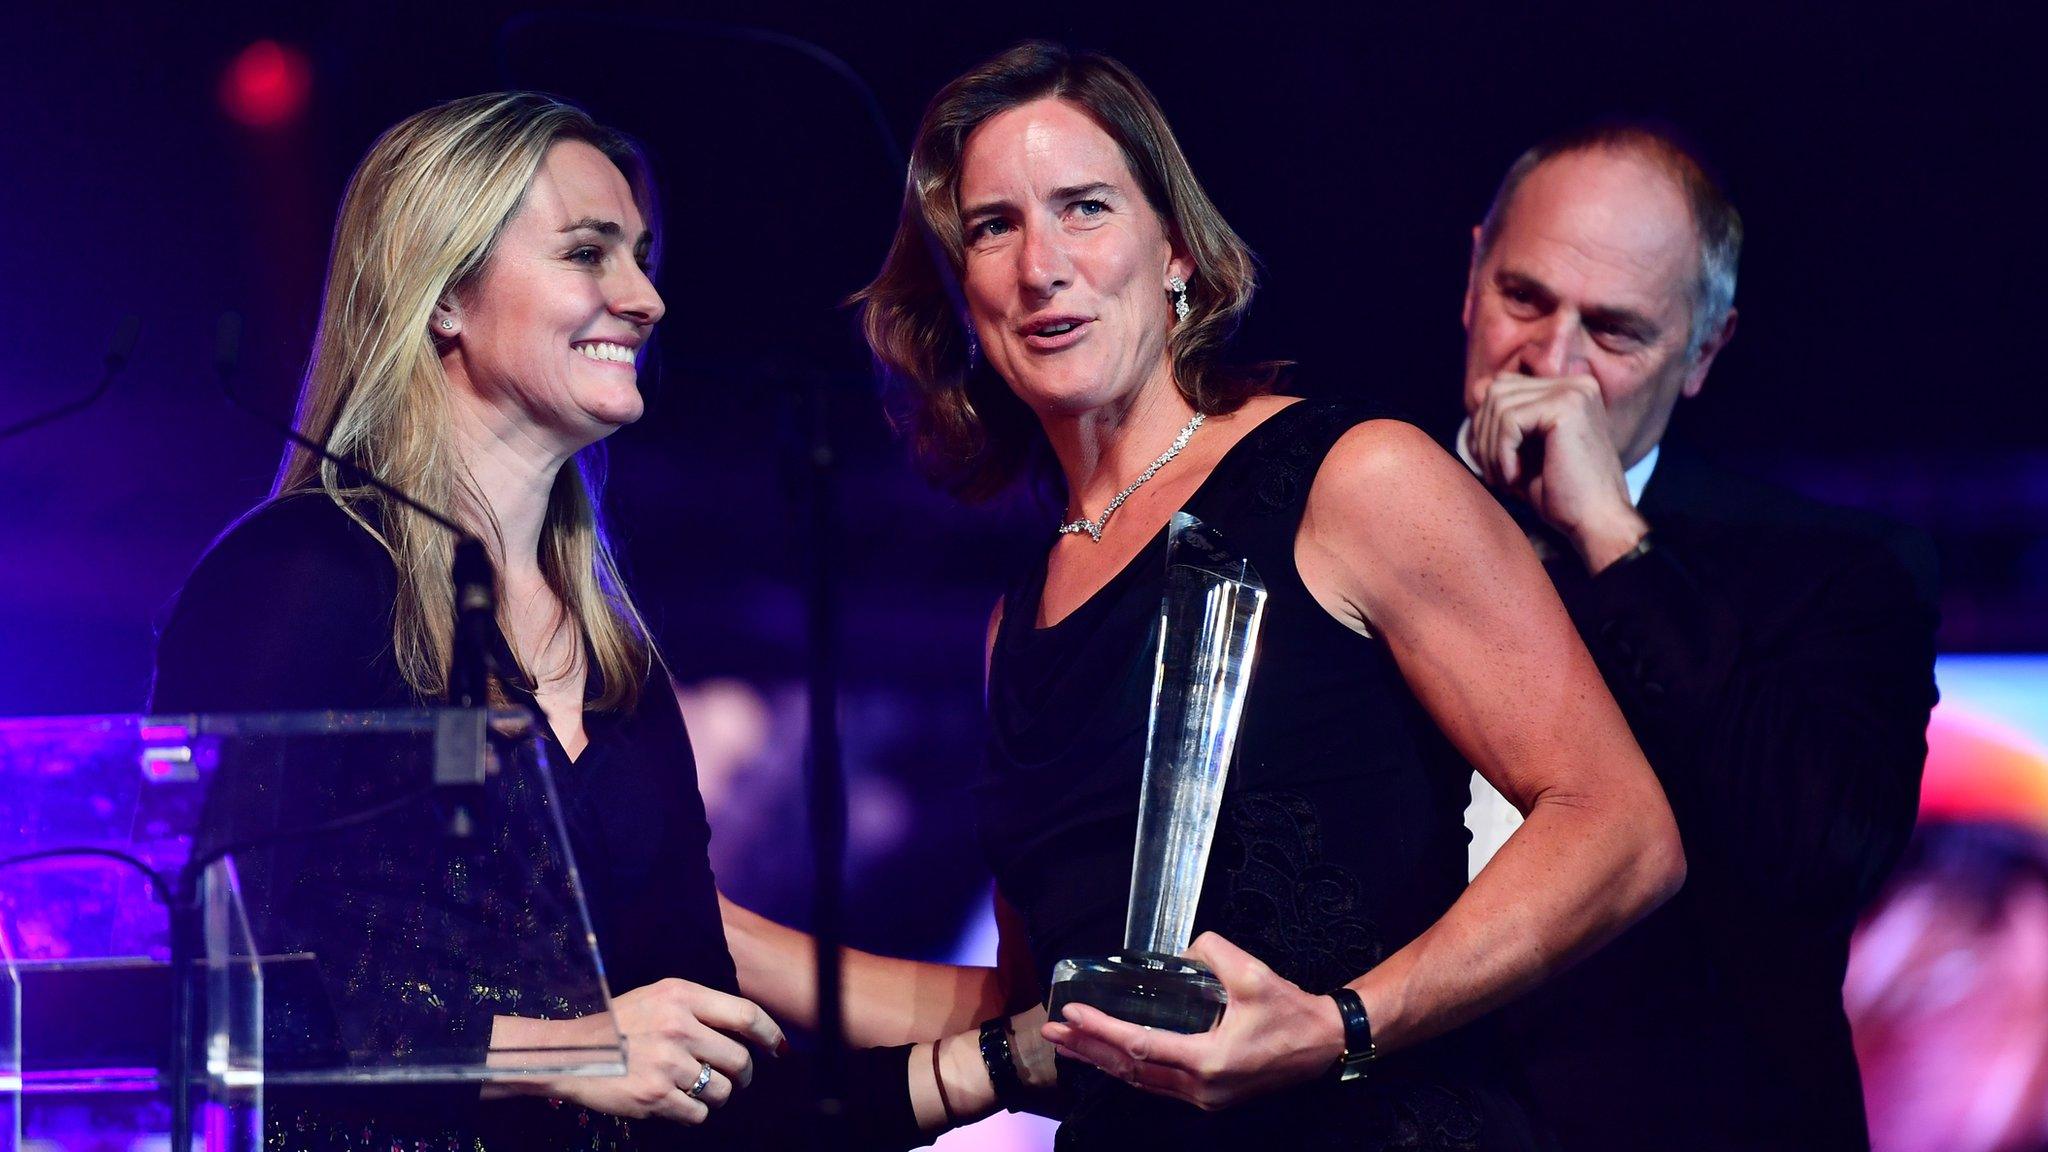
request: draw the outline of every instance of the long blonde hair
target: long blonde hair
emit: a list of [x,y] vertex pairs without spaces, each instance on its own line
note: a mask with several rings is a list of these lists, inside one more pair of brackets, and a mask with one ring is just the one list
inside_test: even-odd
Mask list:
[[[429,506],[448,511],[497,544],[496,520],[455,452],[447,383],[430,325],[435,304],[477,281],[551,145],[564,140],[586,141],[619,165],[646,220],[655,220],[655,206],[646,163],[634,145],[569,104],[535,93],[474,95],[405,118],[377,140],[349,180],[336,225],[320,321],[295,418],[298,431]],[[564,607],[563,625],[577,628],[603,687],[590,707],[631,709],[655,659],[646,626],[621,581],[597,508],[604,472],[601,443],[587,448],[558,473],[548,503],[537,557],[543,576]],[[296,447],[287,449],[271,497],[322,489],[387,548],[398,573],[392,637],[398,670],[422,700],[444,696],[452,644],[453,593],[449,575],[454,543],[447,530],[366,486],[351,483],[340,468]]]

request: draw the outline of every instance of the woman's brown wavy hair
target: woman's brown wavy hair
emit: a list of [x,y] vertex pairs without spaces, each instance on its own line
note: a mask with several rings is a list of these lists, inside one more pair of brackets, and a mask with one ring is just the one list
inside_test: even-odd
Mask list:
[[1153,96],[1125,66],[1108,56],[1027,40],[946,84],[925,110],[913,148],[899,224],[882,270],[854,299],[861,306],[864,334],[883,373],[892,380],[891,417],[899,429],[908,431],[920,467],[939,488],[974,501],[993,496],[1045,458],[1044,435],[1031,411],[975,351],[957,281],[965,264],[958,193],[966,141],[976,127],[1000,112],[1052,96],[1085,111],[1118,146],[1143,195],[1195,269],[1188,282],[1189,314],[1168,335],[1174,382],[1195,410],[1211,414],[1231,411],[1274,384],[1283,363],[1227,367],[1219,358],[1249,307],[1257,283],[1254,257],[1202,189]]

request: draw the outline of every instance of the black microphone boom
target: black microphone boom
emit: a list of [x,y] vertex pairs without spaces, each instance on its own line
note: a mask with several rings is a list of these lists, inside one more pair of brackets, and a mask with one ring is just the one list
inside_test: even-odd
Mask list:
[[[232,310],[219,317],[214,363],[223,395],[236,407],[275,430],[289,442],[336,466],[352,479],[387,496],[454,534],[456,543],[451,574],[456,612],[446,702],[455,709],[487,709],[491,656],[490,629],[496,617],[495,573],[484,543],[452,517],[421,502],[357,464],[256,407],[236,392],[231,381],[239,362],[242,321]],[[470,800],[483,783],[482,731],[479,725],[473,734],[477,755],[436,756],[434,783],[451,789],[450,833],[467,837],[473,825]]]
[[232,386],[232,378],[238,366],[242,320],[236,312],[225,312],[218,321],[215,355],[215,368],[223,395],[237,408],[261,422],[293,444],[340,468],[353,479],[393,499],[454,534],[459,541],[480,543],[468,529],[447,515],[422,503],[396,487],[387,483],[347,457],[332,452],[323,444],[303,435],[286,422],[278,420],[240,395]]
[[119,323],[104,359],[102,373],[91,392],[82,398],[68,402],[0,428],[1,441],[87,408],[99,400],[110,388],[114,379],[127,364],[139,336],[140,318],[131,314],[123,317]]

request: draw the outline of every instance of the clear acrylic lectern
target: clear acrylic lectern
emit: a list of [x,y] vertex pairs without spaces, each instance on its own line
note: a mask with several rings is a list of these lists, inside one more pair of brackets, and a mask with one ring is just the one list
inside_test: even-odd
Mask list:
[[[509,1050],[490,1046],[495,1015],[564,1019],[608,1010],[608,991],[543,749],[532,719],[516,711],[424,709],[397,712],[73,717],[0,721],[0,1147],[126,1148],[184,1125],[195,1147],[234,1152],[262,1147],[265,1086],[472,1083],[523,1076],[622,1073],[619,1039],[587,1049]],[[182,1078],[193,1087],[181,1109],[170,1087]]]

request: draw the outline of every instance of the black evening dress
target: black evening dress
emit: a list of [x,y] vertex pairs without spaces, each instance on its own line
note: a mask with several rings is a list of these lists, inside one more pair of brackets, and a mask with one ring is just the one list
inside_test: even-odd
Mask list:
[[[158,642],[153,712],[411,709],[420,705],[393,660],[391,614],[397,591],[395,567],[381,546],[324,493],[292,494],[261,506],[223,534],[191,575]],[[587,748],[572,762],[550,729],[545,743],[609,985],[615,994],[675,976],[737,995],[737,980],[722,928],[708,852],[710,834],[682,716],[658,669],[630,713],[585,711]],[[694,1130],[662,1120],[629,1121],[558,1102],[526,1098],[481,1103],[475,1087],[272,1092],[265,1112],[269,1148],[362,1152],[500,1152],[505,1149],[591,1150],[807,1147],[811,1063],[800,1054],[777,1059],[756,1054],[756,1081]],[[493,965],[449,947],[427,916],[395,954],[364,958],[362,940],[324,939],[321,951],[356,965],[327,979],[354,982],[354,1012],[375,1017],[362,1031],[404,1042],[409,1034],[432,1030],[435,1043],[487,1047],[492,1006],[522,1002],[515,976],[479,976]],[[921,1143],[908,1098],[906,1049],[856,1052],[848,1070],[854,1145],[901,1148]],[[353,890],[403,890],[433,850],[381,860],[387,875],[349,877]],[[508,684],[511,701],[539,713],[530,694]],[[501,634],[492,629],[501,667],[515,667]]]
[[[1259,651],[1194,929],[1216,931],[1310,992],[1327,992],[1356,977],[1422,933],[1465,887],[1467,766],[1409,691],[1384,644],[1349,631],[1312,599],[1294,564],[1294,542],[1311,486],[1331,446],[1364,415],[1341,405],[1301,401],[1273,414],[1230,449],[1185,506],[1255,566],[1270,593]],[[981,834],[1002,895],[1022,916],[1040,980],[1060,958],[1102,955],[1122,946],[1165,555],[1165,530],[1091,599],[1051,627],[1036,627],[1045,573],[1043,561],[1007,592],[989,671],[990,770],[977,792]],[[1060,1062],[1066,1112],[1059,1149],[1201,1148],[1490,1149],[1541,1147],[1496,1063],[1495,1045],[1477,1028],[1466,1028],[1382,1059],[1364,1081],[1312,1083],[1211,1114],[1135,1089],[1086,1067]]]

